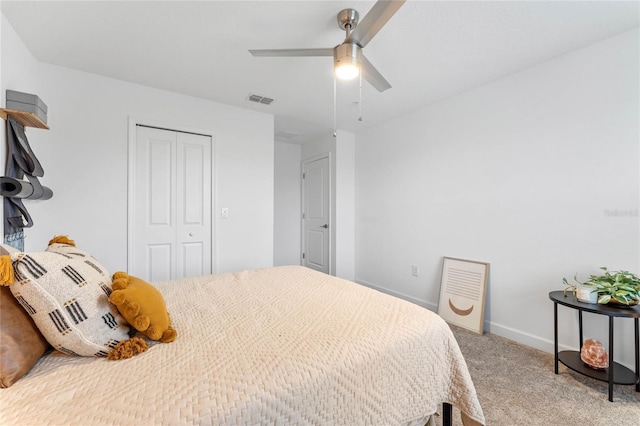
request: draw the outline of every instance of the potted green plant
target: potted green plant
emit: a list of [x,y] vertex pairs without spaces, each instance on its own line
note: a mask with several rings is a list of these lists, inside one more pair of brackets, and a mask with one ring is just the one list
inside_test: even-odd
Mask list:
[[598,298],[598,303],[603,304],[614,304],[624,306],[633,306],[640,303],[640,277],[627,271],[610,271],[605,267],[599,268],[605,272],[601,275],[590,275],[590,279],[582,284],[597,288]]

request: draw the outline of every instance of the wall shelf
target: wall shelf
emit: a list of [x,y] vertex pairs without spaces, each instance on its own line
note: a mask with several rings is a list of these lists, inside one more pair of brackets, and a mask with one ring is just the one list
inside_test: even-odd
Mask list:
[[12,117],[19,123],[26,127],[31,127],[43,129],[49,129],[48,125],[41,120],[36,114],[29,112],[8,109],[4,108],[0,108],[0,117],[6,120],[8,115]]

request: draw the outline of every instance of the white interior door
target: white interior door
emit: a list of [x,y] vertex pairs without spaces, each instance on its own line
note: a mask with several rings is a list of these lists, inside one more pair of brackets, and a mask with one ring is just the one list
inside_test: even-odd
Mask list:
[[330,269],[330,171],[328,156],[303,164],[303,265],[328,274]]
[[135,146],[132,151],[135,159],[129,187],[132,192],[129,232],[133,234],[129,270],[131,274],[150,281],[156,281],[208,274],[212,272],[211,173],[212,161],[211,137],[137,125],[136,130]]

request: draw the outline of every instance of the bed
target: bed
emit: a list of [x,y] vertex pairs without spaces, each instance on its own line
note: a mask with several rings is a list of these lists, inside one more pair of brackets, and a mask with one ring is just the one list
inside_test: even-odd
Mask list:
[[44,355],[28,373],[9,388],[0,390],[0,425],[140,424],[317,424],[381,425],[426,424],[444,402],[458,407],[465,425],[485,424],[484,416],[465,362],[449,327],[439,316],[416,305],[345,280],[330,276],[299,266],[287,266],[153,283],[164,295],[178,337],[173,343],[154,343],[148,351],[126,360],[110,361],[105,358],[71,356],[55,350]]

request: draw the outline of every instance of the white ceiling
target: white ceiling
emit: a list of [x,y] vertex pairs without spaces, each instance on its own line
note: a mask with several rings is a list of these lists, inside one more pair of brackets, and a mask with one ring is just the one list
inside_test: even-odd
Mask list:
[[[44,62],[274,114],[277,140],[299,142],[311,135],[333,131],[333,82],[331,58],[262,58],[250,56],[248,49],[332,47],[342,42],[345,34],[337,25],[336,13],[350,6],[359,11],[361,20],[373,5],[373,1],[264,1],[0,1],[1,11],[35,57]],[[358,81],[338,82],[338,128],[355,132],[361,128],[390,119],[456,94],[639,26],[639,1],[427,1],[409,0],[364,49],[366,55],[393,87],[381,94],[364,81],[362,91],[363,122],[358,122]],[[247,102],[249,93],[276,99],[270,106]]]

